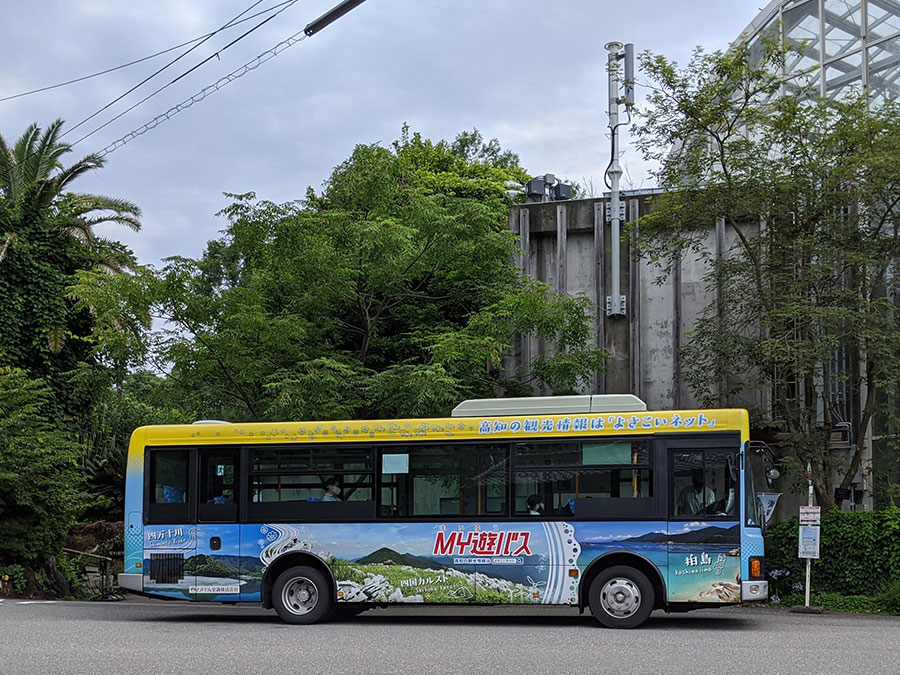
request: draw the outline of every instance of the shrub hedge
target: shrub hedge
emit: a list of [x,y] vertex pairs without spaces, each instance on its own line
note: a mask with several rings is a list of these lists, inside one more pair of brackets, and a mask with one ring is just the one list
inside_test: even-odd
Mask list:
[[[874,597],[887,591],[894,582],[900,581],[900,508],[894,507],[881,511],[843,512],[835,508],[822,514],[820,559],[811,561],[811,587],[814,593]],[[798,559],[798,519],[793,519],[773,525],[766,534],[766,564],[771,596],[785,597],[802,591],[805,578],[805,560]]]

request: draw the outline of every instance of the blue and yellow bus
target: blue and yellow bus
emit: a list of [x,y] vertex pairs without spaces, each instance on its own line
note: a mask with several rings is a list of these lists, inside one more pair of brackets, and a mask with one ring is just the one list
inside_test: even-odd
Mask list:
[[491,604],[552,604],[588,608],[604,626],[628,628],[642,624],[654,609],[673,611],[767,599],[761,525],[750,467],[748,413],[738,409],[651,412],[636,396],[584,396],[467,400],[449,418],[234,424],[220,422],[138,428],[131,438],[126,479],[125,568],[118,582],[125,588],[154,597],[229,603],[260,603],[290,623],[305,624],[323,620],[335,610],[358,610],[397,603]]

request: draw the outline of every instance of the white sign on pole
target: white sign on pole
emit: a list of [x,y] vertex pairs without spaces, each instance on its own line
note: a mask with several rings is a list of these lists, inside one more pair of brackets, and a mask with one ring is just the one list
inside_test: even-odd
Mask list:
[[799,548],[798,557],[802,559],[819,559],[820,545],[820,527],[817,525],[801,525],[799,529]]
[[818,506],[800,506],[799,519],[800,525],[820,525],[821,521],[821,508]]

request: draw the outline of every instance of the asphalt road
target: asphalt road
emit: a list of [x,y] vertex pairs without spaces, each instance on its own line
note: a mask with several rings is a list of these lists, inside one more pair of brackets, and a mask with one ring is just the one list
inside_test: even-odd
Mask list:
[[900,671],[900,618],[841,614],[799,615],[767,608],[726,608],[675,615],[655,613],[643,627],[629,632],[603,629],[591,617],[566,608],[503,607],[489,608],[393,607],[326,624],[302,627],[283,625],[272,612],[247,607],[200,605],[131,598],[120,603],[29,603],[8,599],[0,602],[0,675],[69,673],[91,675],[163,674],[346,675],[357,673],[549,674],[578,673],[705,675],[747,674],[822,675],[837,674],[894,675]]

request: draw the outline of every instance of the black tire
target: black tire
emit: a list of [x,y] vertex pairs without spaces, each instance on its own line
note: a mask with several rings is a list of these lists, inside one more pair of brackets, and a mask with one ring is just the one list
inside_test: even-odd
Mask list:
[[646,575],[636,569],[626,566],[613,566],[601,572],[593,581],[589,590],[589,604],[593,615],[603,625],[610,628],[634,628],[645,622],[654,608],[655,598],[653,587]]
[[279,575],[272,588],[272,603],[281,620],[291,624],[311,624],[328,619],[333,609],[333,590],[331,582],[319,571],[314,568],[305,566],[296,566],[286,570]]

